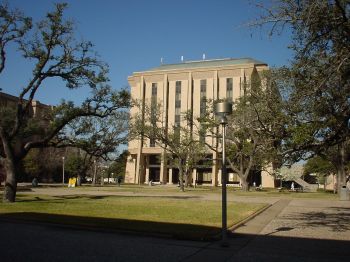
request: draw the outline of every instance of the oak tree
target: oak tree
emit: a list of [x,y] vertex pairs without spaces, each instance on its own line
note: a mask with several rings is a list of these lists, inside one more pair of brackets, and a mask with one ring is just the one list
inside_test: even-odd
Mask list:
[[[18,95],[18,99],[15,108],[11,111],[1,110],[0,125],[0,160],[6,171],[6,177],[3,201],[15,202],[19,164],[31,149],[53,146],[61,144],[66,136],[62,133],[68,125],[79,118],[93,116],[99,118],[106,118],[114,112],[128,107],[129,95],[126,91],[115,92],[107,84],[108,65],[99,60],[92,48],[92,43],[87,41],[79,41],[74,38],[75,31],[73,22],[64,18],[64,11],[67,4],[56,4],[53,11],[48,12],[45,18],[37,23],[33,23],[31,18],[25,16],[17,10],[12,11],[6,4],[0,4],[0,73],[3,74],[8,59],[7,48],[11,45],[15,45],[24,60],[30,61],[33,66],[32,75]],[[34,114],[31,107],[39,89],[45,91],[45,81],[52,78],[57,78],[63,81],[68,89],[74,89],[85,86],[91,90],[91,95],[83,101],[80,105],[76,105],[72,102],[64,101],[59,105],[39,117]]]

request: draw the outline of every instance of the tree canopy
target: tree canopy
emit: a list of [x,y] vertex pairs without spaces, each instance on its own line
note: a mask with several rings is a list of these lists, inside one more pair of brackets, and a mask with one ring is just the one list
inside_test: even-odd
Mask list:
[[275,77],[278,88],[289,91],[283,93],[286,103],[284,110],[285,115],[289,118],[283,145],[289,147],[289,157],[294,161],[312,156],[312,154],[328,154],[330,149],[336,147],[339,161],[337,169],[338,188],[346,182],[345,161],[346,157],[345,144],[349,137],[350,99],[350,0],[303,0],[299,1],[291,0],[280,0],[272,2],[269,6],[265,4],[258,4],[262,14],[256,20],[250,23],[251,26],[268,26],[272,35],[280,33],[288,27],[292,35],[291,50],[295,53],[290,66],[283,68],[283,75],[280,70]]

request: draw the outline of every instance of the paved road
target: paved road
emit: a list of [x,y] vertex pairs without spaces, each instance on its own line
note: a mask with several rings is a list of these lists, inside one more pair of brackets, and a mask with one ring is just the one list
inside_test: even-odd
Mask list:
[[337,201],[298,199],[280,199],[264,212],[234,231],[232,236],[229,240],[230,246],[226,248],[221,247],[219,242],[204,242],[184,241],[111,233],[106,233],[74,229],[65,227],[20,223],[16,223],[0,220],[0,261],[12,261],[348,261],[350,257],[350,201]]

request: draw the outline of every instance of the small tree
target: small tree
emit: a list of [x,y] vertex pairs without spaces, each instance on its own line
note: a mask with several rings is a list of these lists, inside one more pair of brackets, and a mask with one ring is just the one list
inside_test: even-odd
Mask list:
[[125,173],[126,163],[128,155],[129,154],[127,150],[125,150],[110,164],[109,169],[108,167],[110,173],[114,173],[115,174],[115,178],[123,178],[125,177]]
[[32,178],[37,177],[38,177],[41,171],[42,167],[39,155],[39,152],[37,151],[32,150],[32,151],[28,153],[26,157],[24,158],[23,163],[24,172]]
[[200,141],[199,137],[193,129],[194,127],[191,123],[190,112],[183,113],[181,119],[181,123],[172,126],[168,126],[162,113],[162,108],[161,104],[149,104],[136,101],[135,105],[141,113],[133,117],[131,127],[132,139],[143,139],[147,138],[153,141],[156,141],[156,145],[164,149],[166,152],[164,161],[169,158],[170,164],[179,169],[179,178],[180,190],[183,191],[188,182],[194,168],[197,165],[198,161],[205,157],[205,144]]
[[[274,90],[263,85],[266,81],[266,77],[257,77],[253,75],[251,82],[244,85],[245,94],[235,101],[232,115],[228,116],[227,134],[226,139],[227,161],[234,172],[241,178],[242,190],[249,191],[249,178],[254,170],[263,170],[272,163],[274,168],[280,165],[282,160],[279,156],[281,153],[281,137],[283,133],[280,127],[283,117],[277,120],[271,116],[273,110],[275,118],[281,115],[280,98],[277,90]],[[207,114],[199,119],[202,126],[206,128],[206,134],[216,137],[217,142],[221,139],[221,135],[216,128],[218,125],[212,110],[214,101],[208,102]],[[219,146],[207,144],[213,150],[219,152]],[[276,104],[273,107],[271,101]]]
[[68,174],[69,177],[83,177],[85,174],[85,170],[87,169],[87,165],[85,162],[83,157],[78,154],[71,154],[67,156],[65,162],[65,170]]

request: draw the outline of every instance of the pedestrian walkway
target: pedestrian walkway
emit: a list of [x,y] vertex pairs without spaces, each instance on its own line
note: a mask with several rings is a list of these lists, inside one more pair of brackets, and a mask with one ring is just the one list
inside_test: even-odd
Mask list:
[[350,201],[337,201],[315,200],[299,199],[295,200],[287,199],[281,199],[256,217],[234,230],[229,242],[230,246],[226,248],[220,247],[220,242],[210,244],[183,261],[269,261],[346,261],[350,258]]
[[234,234],[259,234],[267,224],[268,224],[280,214],[282,210],[288,206],[291,200],[289,199],[281,199],[266,210],[251,220],[246,223],[245,223],[233,231]]

